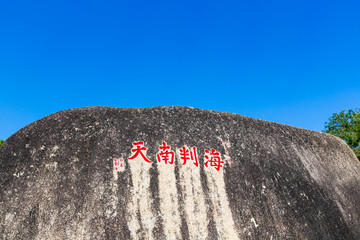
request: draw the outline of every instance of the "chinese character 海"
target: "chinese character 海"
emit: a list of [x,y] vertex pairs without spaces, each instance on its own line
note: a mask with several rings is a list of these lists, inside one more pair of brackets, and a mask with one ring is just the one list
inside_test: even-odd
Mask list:
[[222,163],[223,164],[224,163],[221,159],[220,153],[215,151],[215,149],[211,149],[211,153],[209,150],[205,150],[205,154],[204,159],[207,160],[204,164],[207,167],[209,167],[208,163],[209,164],[210,162],[210,166],[214,167],[218,172],[222,166],[223,167]]

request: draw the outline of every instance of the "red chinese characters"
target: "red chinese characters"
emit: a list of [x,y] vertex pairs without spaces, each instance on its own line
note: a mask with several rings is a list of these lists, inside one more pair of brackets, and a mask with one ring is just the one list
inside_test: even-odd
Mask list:
[[228,162],[231,162],[230,156],[228,150],[229,147],[230,149],[230,143],[231,142],[227,141],[226,142],[222,140],[222,143],[225,151],[224,160]]
[[124,161],[125,160],[121,159],[114,158],[113,161],[114,165],[114,169],[115,171],[119,171],[121,167],[122,169],[124,166]]
[[169,164],[173,164],[174,163],[175,155],[173,151],[170,151],[171,147],[165,142],[164,143],[163,141],[162,146],[159,147],[160,151],[157,155],[158,162],[164,161],[166,165],[168,162]]
[[224,162],[221,159],[220,153],[215,151],[215,149],[211,149],[211,153],[209,150],[205,150],[204,163],[204,164],[208,168],[210,163],[210,166],[215,168],[218,172],[222,166],[223,167]]
[[180,160],[182,160],[184,166],[187,162],[187,160],[191,160],[197,168],[199,166],[197,156],[197,149],[198,148],[194,147],[191,149],[190,150],[184,146],[184,147],[179,150]]
[[[204,166],[207,168],[214,167],[218,172],[224,166],[225,162],[230,161],[230,157],[228,154],[227,148],[230,144],[223,142],[226,153],[223,160],[219,152],[214,149],[209,150],[205,148],[204,161]],[[197,147],[193,147],[189,148],[186,145],[181,148],[176,150],[178,155],[177,156],[179,160],[179,164],[185,165],[193,163],[196,167],[199,167],[199,164],[197,151]],[[159,146],[159,151],[156,156],[158,163],[163,163],[171,165],[175,163],[175,152],[171,150],[171,148],[166,142],[162,142],[162,146]],[[146,155],[147,149],[144,145],[143,140],[138,142],[133,142],[133,147],[131,151],[133,155],[127,159],[132,160],[138,158],[142,158],[145,162],[150,163],[154,163],[148,159]],[[114,159],[114,170],[117,171],[124,167],[125,163],[124,163],[123,159]]]
[[134,155],[127,159],[131,160],[134,159],[140,155],[143,159],[144,160],[149,163],[152,163],[146,156],[144,153],[147,149],[148,148],[144,147],[144,142],[142,141],[138,142],[134,142],[133,144],[134,146],[132,150],[130,151],[134,152]]

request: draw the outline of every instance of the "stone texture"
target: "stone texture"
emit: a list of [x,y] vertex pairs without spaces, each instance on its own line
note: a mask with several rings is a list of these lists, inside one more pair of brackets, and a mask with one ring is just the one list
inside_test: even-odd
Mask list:
[[[184,107],[162,107],[135,109],[99,107],[91,107],[62,111],[43,118],[22,129],[5,141],[0,150],[0,239],[360,239],[360,164],[350,149],[339,139],[330,135],[232,114]],[[204,149],[213,149],[219,152],[225,163],[219,172],[213,167],[204,165]],[[156,158],[159,148],[164,141],[176,152],[174,164],[159,163]],[[184,146],[197,148],[199,167],[189,161],[184,166],[177,151]],[[147,163],[140,156],[131,161],[133,142],[143,141],[147,150],[146,155],[153,163]],[[125,165],[119,172],[114,170],[113,158],[124,159]]]

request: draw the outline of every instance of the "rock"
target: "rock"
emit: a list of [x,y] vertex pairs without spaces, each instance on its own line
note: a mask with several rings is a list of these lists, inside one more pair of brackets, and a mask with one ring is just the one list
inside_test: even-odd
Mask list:
[[360,163],[352,152],[342,140],[330,135],[250,118],[235,114],[181,107],[160,107],[136,109],[101,107],[90,107],[62,111],[43,118],[22,129],[5,141],[0,150],[0,239],[360,239]]

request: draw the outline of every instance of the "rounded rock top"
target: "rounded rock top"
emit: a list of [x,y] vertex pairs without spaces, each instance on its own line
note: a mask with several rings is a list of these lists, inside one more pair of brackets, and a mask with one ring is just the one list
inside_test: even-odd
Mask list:
[[234,114],[186,107],[166,107],[136,108],[92,107],[64,110],[45,117],[23,128],[6,140],[0,150],[0,239],[360,239],[360,163],[343,141],[330,135]]

